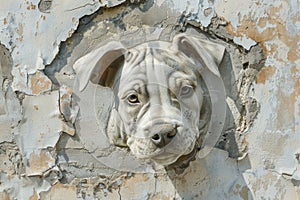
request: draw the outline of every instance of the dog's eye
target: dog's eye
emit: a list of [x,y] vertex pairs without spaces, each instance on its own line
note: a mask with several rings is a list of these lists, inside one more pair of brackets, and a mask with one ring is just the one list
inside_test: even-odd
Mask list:
[[134,104],[139,103],[139,100],[137,95],[136,94],[132,94],[127,97],[128,102]]
[[193,93],[193,87],[188,85],[184,86],[180,89],[180,97],[188,97],[192,95]]

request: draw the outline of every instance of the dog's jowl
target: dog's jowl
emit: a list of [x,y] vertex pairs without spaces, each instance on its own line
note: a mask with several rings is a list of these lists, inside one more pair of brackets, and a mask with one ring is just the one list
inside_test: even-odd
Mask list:
[[159,164],[166,166],[182,160],[190,160],[200,148],[204,137],[207,133],[208,126],[211,116],[212,99],[209,94],[207,84],[204,80],[203,73],[209,71],[212,76],[219,76],[218,66],[223,56],[224,48],[207,41],[183,34],[178,34],[171,42],[163,41],[149,41],[127,49],[121,42],[113,41],[91,52],[76,62],[75,67],[80,83],[80,89],[83,90],[89,81],[112,89],[115,95],[114,105],[107,125],[106,132],[110,142],[119,147],[129,148],[133,155],[141,159],[150,159]]

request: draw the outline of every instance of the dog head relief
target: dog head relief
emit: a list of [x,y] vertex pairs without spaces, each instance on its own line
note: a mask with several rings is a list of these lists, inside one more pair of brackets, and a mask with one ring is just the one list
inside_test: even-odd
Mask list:
[[145,42],[133,47],[128,48],[118,41],[112,41],[80,58],[73,67],[77,73],[79,81],[79,89],[83,90],[89,81],[112,89],[115,95],[114,105],[107,125],[106,132],[110,142],[118,147],[129,148],[133,155],[141,159],[150,159],[159,164],[166,166],[181,160],[189,160],[193,158],[203,143],[209,131],[219,131],[220,127],[211,123],[212,118],[219,112],[224,112],[223,108],[213,108],[216,104],[213,93],[215,89],[214,84],[220,84],[220,77],[218,66],[222,60],[225,48],[219,45],[184,34],[179,34],[173,38],[173,42],[159,41],[153,41]]

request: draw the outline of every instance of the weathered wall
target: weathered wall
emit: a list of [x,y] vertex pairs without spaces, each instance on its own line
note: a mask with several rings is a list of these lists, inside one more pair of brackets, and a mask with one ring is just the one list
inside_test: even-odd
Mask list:
[[[300,199],[300,159],[300,133],[299,129],[300,103],[300,58],[300,3],[296,0],[283,1],[257,0],[192,0],[188,1],[168,0],[123,1],[117,0],[100,1],[94,0],[63,1],[51,0],[1,1],[0,10],[0,111],[0,199],[175,199]],[[205,157],[191,162],[189,167],[181,174],[162,168],[154,171],[139,161],[131,160],[125,155],[116,154],[100,136],[102,121],[107,118],[107,110],[112,100],[108,90],[91,85],[82,93],[76,93],[76,73],[72,67],[76,60],[104,41],[113,37],[134,40],[136,36],[151,35],[148,28],[162,28],[166,30],[188,31],[195,30],[207,35],[215,41],[225,46],[232,60],[232,68],[221,67],[220,71],[226,88],[228,108],[226,126],[215,148]],[[124,36],[123,31],[134,31]]]

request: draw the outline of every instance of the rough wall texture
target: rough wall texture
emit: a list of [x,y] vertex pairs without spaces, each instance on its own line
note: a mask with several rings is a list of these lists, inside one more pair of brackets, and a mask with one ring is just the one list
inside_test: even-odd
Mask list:
[[[299,129],[300,105],[300,50],[300,3],[296,0],[283,1],[257,0],[202,0],[181,1],[177,0],[155,0],[133,1],[109,0],[105,1],[89,0],[29,0],[1,1],[0,10],[0,111],[0,199],[198,199],[300,199],[300,133]],[[179,32],[196,31],[225,46],[232,61],[232,68],[219,68],[226,88],[228,109],[224,131],[214,149],[203,158],[196,158],[182,174],[163,168],[154,171],[141,163],[115,153],[100,136],[101,122],[107,118],[107,110],[112,100],[110,91],[91,84],[83,93],[76,93],[76,74],[72,68],[75,61],[104,41],[113,37],[134,40],[136,35],[152,36],[158,28],[166,30],[175,30]],[[127,36],[124,31],[132,31]]]

